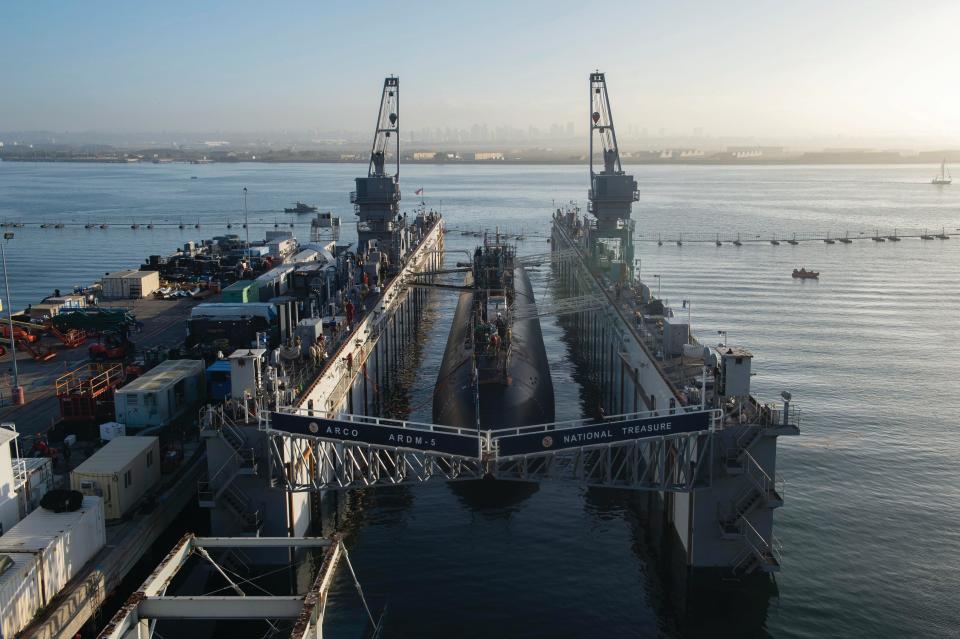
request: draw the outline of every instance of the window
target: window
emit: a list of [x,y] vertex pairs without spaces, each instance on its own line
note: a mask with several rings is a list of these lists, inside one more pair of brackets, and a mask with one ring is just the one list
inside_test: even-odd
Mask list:
[[153,451],[151,450],[152,451],[148,451],[146,459],[146,464],[148,468],[152,466],[153,462]]
[[129,487],[132,483],[132,471],[129,470],[125,472],[124,477],[124,487]]
[[134,394],[127,394],[127,406],[133,407],[138,405],[138,395]]

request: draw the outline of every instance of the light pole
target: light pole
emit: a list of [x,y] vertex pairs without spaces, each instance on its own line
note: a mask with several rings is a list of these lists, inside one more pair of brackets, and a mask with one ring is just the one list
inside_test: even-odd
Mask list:
[[14,328],[12,317],[12,303],[10,293],[6,261],[5,258],[5,244],[14,237],[14,233],[6,231],[3,235],[4,242],[0,244],[0,256],[2,259],[6,292],[7,312],[9,325],[9,334],[11,350],[11,359],[13,366],[13,384],[11,390],[12,403],[16,405],[24,404],[24,394],[23,389],[19,385]]
[[727,343],[727,331],[725,330],[719,330],[717,331],[718,335],[723,335],[723,341],[722,346],[726,347]]
[[689,344],[691,335],[691,313],[692,303],[690,300],[684,299],[682,302],[682,307],[688,311],[688,339],[687,341]]
[[653,277],[657,279],[658,283],[658,292],[657,294],[658,300],[661,296],[661,287],[662,283],[661,276],[660,274],[654,274]]
[[247,187],[243,187],[243,194],[244,216],[244,226],[246,233],[247,256],[249,257],[249,251],[250,247],[249,236],[248,212],[247,203]]

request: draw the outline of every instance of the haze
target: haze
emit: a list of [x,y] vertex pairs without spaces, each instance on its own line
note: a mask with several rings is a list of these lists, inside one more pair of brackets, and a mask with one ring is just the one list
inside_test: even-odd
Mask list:
[[619,126],[654,133],[782,137],[824,136],[917,138],[948,143],[960,139],[960,90],[956,81],[960,58],[955,42],[960,18],[960,2],[841,2],[509,2],[283,2],[167,2],[159,3],[38,1],[2,4],[0,130],[103,131],[209,131],[364,130],[372,126],[383,76],[393,73],[401,77],[403,127],[538,126],[584,124],[588,71],[606,70]]

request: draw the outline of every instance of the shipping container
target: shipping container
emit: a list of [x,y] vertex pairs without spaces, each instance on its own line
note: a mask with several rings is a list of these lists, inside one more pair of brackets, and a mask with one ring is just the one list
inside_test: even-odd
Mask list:
[[[55,513],[40,507],[0,537],[0,555],[32,554],[37,562],[35,569],[39,575],[40,593],[39,601],[25,593],[22,605],[27,623],[37,612],[29,613],[29,608],[39,602],[38,608],[47,605],[64,587],[105,545],[105,523],[102,499],[89,496],[83,498],[81,508],[73,512]],[[22,577],[25,571],[29,580],[29,568],[24,568],[22,562],[19,571]],[[4,596],[7,596],[7,585],[3,582]],[[0,605],[9,605],[5,599]]]
[[44,606],[40,578],[38,556],[32,553],[0,553],[0,639],[10,639],[27,626],[36,614]]
[[125,270],[106,274],[101,281],[102,297],[106,299],[140,299],[148,297],[160,288],[160,277],[158,271]]
[[240,280],[223,289],[221,299],[223,303],[238,303],[259,302],[258,292],[260,286],[252,280]]
[[114,399],[115,405],[116,421],[124,424],[129,432],[151,427],[163,427],[197,407],[204,395],[204,362],[200,360],[166,360],[132,382],[115,391]]
[[71,488],[84,494],[101,497],[104,504],[104,515],[107,520],[121,519],[146,494],[159,484],[161,476],[159,437],[122,436],[115,438],[70,473]]
[[226,360],[217,360],[207,368],[205,373],[206,379],[206,386],[209,398],[215,401],[222,401],[230,395],[231,385],[231,369],[230,362]]

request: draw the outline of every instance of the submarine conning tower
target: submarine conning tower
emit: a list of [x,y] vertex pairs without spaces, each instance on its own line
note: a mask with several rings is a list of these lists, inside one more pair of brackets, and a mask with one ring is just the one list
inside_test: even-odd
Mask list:
[[[374,260],[382,267],[392,270],[399,268],[400,257],[408,252],[410,241],[405,218],[398,212],[401,195],[399,184],[400,153],[399,146],[399,78],[385,77],[368,169],[368,176],[356,178],[356,189],[350,197],[358,217],[358,254],[366,257],[368,263]],[[395,163],[393,174],[387,174],[388,149]]]
[[[624,282],[633,280],[634,248],[633,243],[634,223],[631,219],[632,203],[639,200],[637,183],[632,175],[627,175],[622,169],[613,119],[604,74],[598,71],[590,74],[590,167],[591,187],[588,193],[589,203],[588,210],[596,219],[595,239],[592,258],[596,262],[604,261],[612,265],[611,280]],[[598,173],[595,169],[595,138],[599,138],[600,155],[603,161],[603,168]]]

